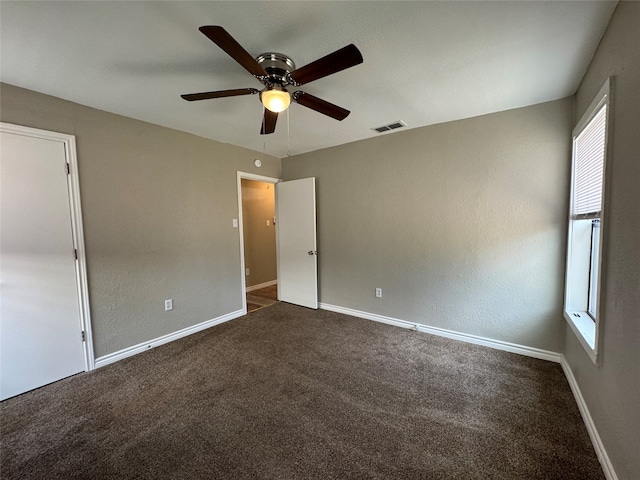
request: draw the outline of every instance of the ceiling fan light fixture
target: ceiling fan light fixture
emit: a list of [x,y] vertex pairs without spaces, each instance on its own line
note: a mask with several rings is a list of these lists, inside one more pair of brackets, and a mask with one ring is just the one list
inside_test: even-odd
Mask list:
[[363,63],[362,55],[355,45],[351,44],[297,69],[292,59],[284,54],[273,52],[264,53],[254,58],[221,26],[208,25],[200,27],[201,32],[266,87],[260,91],[254,88],[241,88],[181,95],[184,100],[192,101],[255,94],[259,93],[259,97],[264,108],[260,134],[264,135],[274,133],[279,113],[285,111],[293,102],[339,121],[343,120],[351,113],[343,108],[302,91],[295,91],[290,95],[285,87],[289,86],[294,88]]
[[282,112],[288,108],[291,102],[291,96],[286,90],[280,87],[274,87],[270,89],[262,91],[260,95],[261,102],[263,103],[264,107],[273,112],[276,113]]

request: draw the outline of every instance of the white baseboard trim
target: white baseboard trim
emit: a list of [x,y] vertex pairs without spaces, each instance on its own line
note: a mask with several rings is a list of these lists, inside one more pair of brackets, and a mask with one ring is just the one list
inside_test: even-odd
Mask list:
[[265,282],[255,285],[247,287],[246,288],[246,293],[263,288],[278,284],[277,283],[277,279],[271,281]]
[[245,315],[245,311],[241,309],[210,320],[183,329],[134,346],[129,347],[124,349],[95,359],[95,368],[99,368],[116,362],[123,359],[137,354],[142,352],[187,336],[228,321],[232,320],[241,316]]
[[546,360],[560,364],[562,355],[559,353],[518,344],[511,343],[479,336],[443,329],[436,327],[425,326],[418,324],[417,330],[423,332],[445,337],[465,342],[489,347],[494,349],[501,350],[526,356]]
[[580,390],[574,375],[563,354],[561,364],[563,370],[571,389],[592,443],[598,459],[602,467],[604,473],[607,480],[619,480],[616,474],[591,416],[584,398]]
[[426,325],[371,313],[351,309],[324,303],[322,303],[318,306],[322,309],[388,324],[461,341],[519,354],[558,363],[562,363],[562,354],[541,349],[487,338]]

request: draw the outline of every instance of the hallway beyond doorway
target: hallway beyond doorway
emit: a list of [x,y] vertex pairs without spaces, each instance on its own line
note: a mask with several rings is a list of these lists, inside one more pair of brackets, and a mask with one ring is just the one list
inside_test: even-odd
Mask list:
[[278,298],[277,285],[273,285],[264,288],[251,291],[246,293],[247,313],[258,310],[265,307],[270,306],[278,302]]

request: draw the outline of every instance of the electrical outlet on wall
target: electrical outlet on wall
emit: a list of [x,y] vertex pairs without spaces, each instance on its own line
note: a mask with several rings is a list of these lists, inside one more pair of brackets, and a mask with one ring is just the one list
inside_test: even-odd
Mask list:
[[381,298],[382,296],[382,289],[380,288],[376,288],[375,290],[375,294],[376,298]]
[[247,268],[245,270],[245,275],[248,276],[250,275],[250,270],[251,269]]
[[172,299],[169,299],[165,300],[165,311],[169,311],[173,309]]

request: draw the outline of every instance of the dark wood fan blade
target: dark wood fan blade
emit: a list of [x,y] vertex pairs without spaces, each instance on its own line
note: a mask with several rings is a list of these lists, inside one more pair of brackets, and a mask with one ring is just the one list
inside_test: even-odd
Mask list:
[[299,104],[340,121],[341,121],[349,115],[350,111],[326,101],[307,93],[301,91],[297,91],[292,94],[293,101]]
[[264,68],[223,28],[219,26],[201,26],[199,30],[254,76],[269,76]]
[[363,57],[358,49],[355,45],[351,44],[292,72],[290,76],[299,86],[357,65],[363,62]]
[[260,133],[261,135],[274,133],[278,116],[278,113],[269,110],[265,108],[264,111],[264,116],[262,124]]
[[180,96],[187,101],[192,101],[210,99],[227,97],[244,95],[255,94],[259,93],[258,89],[248,88],[238,89],[217,91],[197,93],[189,94],[184,94]]

